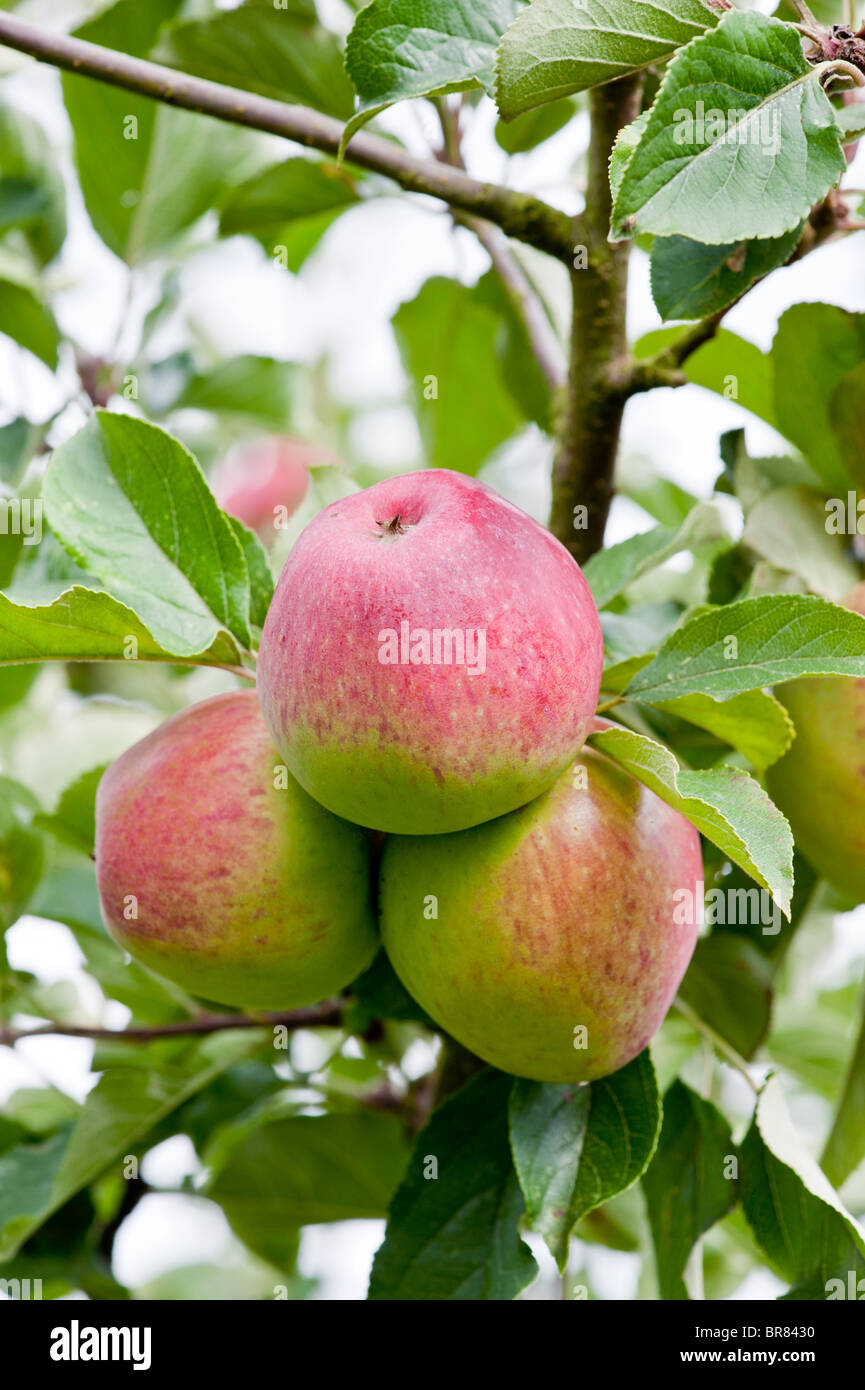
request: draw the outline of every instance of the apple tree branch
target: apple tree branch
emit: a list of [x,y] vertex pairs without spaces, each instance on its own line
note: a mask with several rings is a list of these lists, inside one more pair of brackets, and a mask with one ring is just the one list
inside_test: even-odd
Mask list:
[[[341,121],[303,107],[284,103],[203,79],[73,37],[48,32],[5,13],[0,13],[0,43],[61,69],[86,76],[177,107],[282,137],[336,157],[344,130]],[[560,259],[569,259],[571,241],[570,218],[539,199],[489,182],[478,181],[462,170],[433,160],[418,160],[387,139],[361,131],[350,142],[345,157],[351,164],[389,177],[407,191],[435,197],[462,211],[487,219],[507,233]]]

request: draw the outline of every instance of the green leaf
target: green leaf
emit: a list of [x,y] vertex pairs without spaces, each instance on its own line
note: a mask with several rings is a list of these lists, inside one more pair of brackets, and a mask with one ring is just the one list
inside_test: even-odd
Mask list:
[[512,1078],[486,1068],[442,1104],[416,1141],[404,1179],[392,1203],[385,1238],[373,1265],[369,1296],[373,1300],[511,1300],[536,1277],[537,1265],[517,1231],[524,1204],[513,1170],[508,1140],[507,1107]]
[[286,102],[295,102],[343,119],[350,117],[353,107],[352,90],[344,68],[339,41],[317,23],[314,6],[299,0],[287,0],[277,8],[267,0],[259,0],[214,15],[171,25],[164,31],[154,56],[160,61],[193,75]]
[[241,1121],[238,1134],[223,1131],[215,1172],[205,1192],[222,1207],[234,1231],[250,1249],[280,1268],[290,1267],[298,1226],[322,1222],[382,1217],[404,1172],[407,1153],[400,1122],[393,1116],[362,1112],[315,1117],[295,1116],[244,1127]]
[[612,213],[612,234],[619,238],[645,232],[661,237],[684,236],[711,245],[782,236],[801,224],[812,208],[837,183],[846,166],[834,110],[820,83],[820,73],[804,57],[799,34],[791,27],[757,13],[732,11],[717,26],[678,54],[667,71],[640,142],[626,168]]
[[20,416],[0,428],[0,479],[10,487],[18,487],[41,437],[41,430],[31,424],[24,416]]
[[850,373],[855,372],[865,359],[865,314],[854,314],[829,304],[807,303],[793,306],[781,316],[771,355],[774,372],[774,402],[778,428],[808,459],[827,488],[843,495],[854,482],[865,484],[865,472],[851,471],[856,454],[845,449],[845,441],[836,434],[831,413],[835,393]]
[[548,434],[554,433],[550,387],[538,363],[528,338],[524,323],[508,296],[498,275],[492,269],[478,281],[473,291],[478,304],[488,308],[499,315],[500,321],[495,343],[495,356],[499,366],[502,381],[518,411]]
[[[669,701],[652,701],[655,707],[708,731],[746,755],[760,774],[784,755],[793,740],[794,730],[792,721],[781,703],[771,693],[761,690],[746,692],[721,703],[706,695],[694,694]],[[606,674],[604,684],[608,689]]]
[[397,101],[483,87],[492,87],[494,55],[505,29],[523,8],[524,0],[487,0],[484,5],[468,6],[456,0],[371,0],[358,14],[346,44],[345,65],[360,98],[360,109],[346,128],[344,143],[371,117]]
[[52,312],[43,301],[41,288],[22,263],[4,248],[0,246],[0,331],[42,360],[52,369],[57,366],[60,334]]
[[[731,475],[733,490],[740,501],[746,517],[762,500],[784,488],[793,487],[811,491],[812,496],[819,492],[819,482],[815,473],[804,460],[790,457],[771,457],[755,458],[749,455],[745,446],[745,431],[730,431],[721,440],[721,451],[727,474]],[[825,508],[823,514],[825,531]]]
[[617,463],[615,483],[617,491],[632,499],[657,522],[675,530],[679,528],[698,501],[697,497],[656,471],[652,463],[643,456],[627,455]]
[[711,27],[718,17],[699,0],[666,0],[662,5],[648,0],[535,0],[506,32],[498,54],[496,73],[496,101],[505,120],[562,97],[604,83],[668,58],[674,51]]
[[360,202],[361,180],[332,161],[295,158],[269,167],[234,190],[223,205],[220,220],[220,231],[223,236],[245,234],[255,236],[270,255],[278,255],[280,263],[296,273],[307,253],[340,213]]
[[730,1128],[718,1110],[677,1079],[663,1096],[664,1121],[656,1154],[643,1179],[657,1267],[660,1297],[664,1300],[681,1300],[689,1298],[683,1275],[690,1253],[700,1236],[726,1215],[736,1200],[735,1184],[724,1172],[734,1154]]
[[660,601],[655,603],[632,605],[620,613],[605,609],[601,611],[600,617],[605,643],[605,651],[608,661],[620,668],[617,677],[629,665],[632,674],[643,667],[654,654],[665,639],[681,620],[681,606],[674,601]]
[[838,1101],[831,1131],[826,1143],[821,1160],[821,1165],[831,1183],[840,1186],[865,1158],[865,1010],[862,1011],[862,1021],[850,1060],[842,1092]]
[[835,110],[835,118],[845,144],[852,143],[865,135],[865,103],[858,102]]
[[[814,16],[822,23],[828,25],[839,23],[843,20],[842,6],[845,0],[811,0],[809,7]],[[801,14],[792,0],[780,0],[774,13],[777,18],[793,22],[801,20]]]
[[525,113],[509,122],[499,119],[494,131],[496,142],[507,154],[512,155],[528,152],[556,134],[567,125],[576,113],[578,104],[568,98]]
[[4,225],[24,225],[27,244],[39,264],[44,266],[57,255],[66,237],[65,192],[62,174],[54,146],[40,124],[24,113],[0,101],[0,203]]
[[[855,991],[848,989],[822,992],[806,1002],[802,997],[779,995],[776,1000],[772,1028],[767,1047],[770,1058],[798,1081],[827,1101],[830,1107],[837,1105],[844,1088],[845,1071],[850,1059],[850,1023],[852,1010],[856,1007]],[[828,910],[818,907],[817,912],[828,916]],[[783,955],[783,938],[777,950]],[[827,1169],[827,1176],[835,1182],[834,1175]],[[780,938],[766,938],[777,942]]]
[[788,261],[800,239],[803,222],[781,237],[716,245],[708,245],[680,236],[656,238],[651,253],[651,283],[654,302],[663,319],[695,320],[722,311],[743,295],[754,283]]
[[274,580],[267,553],[257,535],[236,517],[228,516],[229,523],[242,549],[246,563],[250,586],[250,616],[253,626],[259,629],[263,627],[274,591]]
[[788,917],[793,886],[792,856],[794,843],[788,824],[761,786],[744,771],[728,767],[707,771],[680,770],[674,755],[659,743],[622,727],[590,735],[589,745],[609,755],[694,824],[699,831],[719,847],[763,887],[767,889]]
[[437,277],[427,281],[415,299],[402,305],[392,320],[414,395],[427,464],[474,475],[495,449],[518,430],[523,420],[503,382],[495,354],[502,319],[481,301],[477,292],[451,280]]
[[261,1033],[244,1034],[225,1032],[214,1034],[166,1061],[158,1046],[151,1045],[127,1066],[115,1066],[105,1072],[86,1100],[77,1123],[42,1146],[20,1145],[0,1157],[0,1259],[9,1259],[48,1217],[124,1155],[179,1106],[235,1062],[261,1046]]
[[80,1112],[80,1105],[54,1086],[46,1085],[35,1087],[23,1087],[16,1090],[10,1095],[3,1108],[3,1120],[20,1132],[8,1143],[4,1134],[3,1151],[19,1140],[27,1141],[27,1136],[47,1137],[77,1119]]
[[581,1087],[547,1084],[518,1079],[513,1082],[510,1103],[510,1137],[516,1171],[525,1197],[527,1220],[543,1237],[562,1270],[567,1262],[570,1233],[585,1215],[637,1181],[649,1163],[656,1144],[661,1122],[661,1107],[655,1073],[647,1050],[639,1057],[609,1077]]
[[293,365],[275,359],[244,355],[230,359],[209,372],[194,375],[185,381],[169,408],[173,410],[190,408],[208,411],[220,416],[236,416],[253,420],[277,429],[285,429],[290,422],[295,369]]
[[[731,1044],[742,1057],[751,1058],[768,1034],[772,1005],[771,972],[768,960],[749,941],[733,931],[715,930],[710,936],[698,942],[693,958],[680,988],[680,994],[700,1018]],[[742,913],[754,923],[760,923],[761,917],[758,889],[731,890],[722,879],[717,888],[724,896],[724,903],[730,903],[732,891],[737,894],[733,911],[737,920],[743,893],[749,899]],[[707,917],[713,904],[707,900]]]
[[45,864],[44,842],[35,820],[40,807],[31,792],[17,782],[5,776],[0,778],[0,931],[11,925],[24,911],[38,886]]
[[0,234],[11,228],[31,225],[47,207],[47,199],[44,190],[31,180],[0,176]]
[[36,816],[35,823],[38,827],[51,833],[59,840],[82,853],[91,856],[94,851],[95,829],[95,799],[97,787],[105,768],[101,766],[84,773],[63,791],[56,809],[51,815],[41,814]]
[[582,569],[599,607],[603,607],[638,577],[661,565],[676,554],[727,537],[722,514],[716,506],[708,503],[700,503],[694,507],[680,527],[674,529],[661,526],[631,537],[592,556]]
[[[688,380],[735,402],[770,424],[776,424],[773,396],[772,359],[755,345],[726,329],[722,329],[687,359],[683,367]],[[674,327],[654,331],[640,339],[635,347],[635,354],[641,359],[668,347],[683,335],[680,327]]]
[[84,957],[88,973],[96,980],[106,997],[119,1002],[129,1008],[135,1023],[155,1025],[188,1017],[193,1004],[176,985],[138,965],[118,950],[103,924],[94,867],[88,858],[58,855],[59,862],[43,878],[31,908],[36,915],[65,924],[71,931]]
[[39,1227],[51,1208],[53,1187],[63,1159],[69,1136],[68,1130],[61,1130],[43,1142],[18,1144],[6,1151],[0,1158],[0,1259],[6,1259],[15,1254],[31,1232]]
[[865,617],[816,596],[795,594],[774,594],[748,598],[721,608],[701,609],[669,635],[652,662],[641,670],[628,687],[628,696],[653,704],[687,695],[702,694],[719,701],[782,681],[810,675],[840,675],[865,676]]
[[865,437],[861,428],[861,423],[865,409],[865,361],[861,361],[854,370],[846,374],[837,385],[830,398],[829,405],[829,422],[848,473],[861,490],[865,485]]
[[227,633],[220,632],[212,643],[196,653],[168,649],[160,645],[134,613],[107,593],[74,586],[48,605],[39,607],[14,602],[0,593],[0,664],[57,660],[68,661],[95,660],[118,661],[132,658],[129,654],[133,639],[136,660],[172,662],[183,656],[194,656],[197,665],[235,664],[241,659],[237,647]]
[[846,552],[846,538],[827,532],[827,512],[823,499],[806,486],[777,487],[750,509],[741,539],[753,552],[777,567],[791,572],[804,579],[809,589],[826,598],[840,601],[859,580],[859,568]]
[[250,644],[250,583],[243,549],[227,516],[220,510],[195,459],[180,442],[154,426],[132,417],[97,411],[80,432],[54,453],[43,483],[45,510],[53,530],[75,560],[97,576],[113,594],[138,613],[158,643],[186,656],[208,647],[225,628],[245,646]]
[[846,1297],[851,1278],[854,1287],[865,1274],[865,1234],[846,1210],[821,1169],[799,1139],[791,1123],[778,1075],[770,1077],[758,1100],[754,1119],[740,1150],[740,1188],[745,1215],[762,1250],[776,1270],[793,1286],[785,1297],[794,1300]]
[[613,200],[617,196],[630,160],[639,143],[649,118],[649,111],[644,111],[633,121],[620,130],[614,143],[609,162],[609,180]]
[[403,986],[392,967],[385,951],[381,949],[370,967],[353,982],[351,993],[363,1009],[364,1023],[374,1019],[391,1019],[403,1021],[418,1022],[434,1028],[434,1024]]
[[[63,77],[64,96],[75,139],[75,158],[84,199],[95,230],[112,251],[132,265],[153,257],[224,197],[226,188],[250,175],[259,162],[258,137],[248,130],[185,111],[67,72]],[[178,0],[122,0],[76,31],[76,37],[139,57],[147,57],[161,27],[178,10]]]
[[[135,1288],[135,1300],[150,1302],[169,1302],[192,1301],[209,1304],[213,1302],[247,1302],[272,1300],[275,1296],[275,1282],[273,1270],[257,1262],[240,1263],[235,1261],[217,1264],[200,1263],[182,1264],[166,1270]],[[291,1274],[277,1281],[287,1291],[279,1297],[293,1301],[305,1299],[316,1287],[316,1281]],[[286,1246],[290,1234],[286,1232]]]

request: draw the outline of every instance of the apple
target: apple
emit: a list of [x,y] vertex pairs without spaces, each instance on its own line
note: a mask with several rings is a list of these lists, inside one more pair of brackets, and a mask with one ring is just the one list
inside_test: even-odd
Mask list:
[[320,1001],[340,990],[369,964],[378,946],[372,901],[369,849],[365,832],[331,815],[304,792],[282,765],[262,719],[254,690],[220,695],[183,710],[122,754],[103,775],[97,792],[95,857],[102,912],[110,934],[135,959],[199,996],[248,1009],[284,1010]]
[[259,440],[246,446],[224,461],[214,472],[213,490],[221,507],[256,532],[265,543],[272,542],[280,523],[297,510],[306,495],[309,483],[309,468],[331,461],[316,448],[302,441],[283,435]]
[[[790,822],[796,844],[816,871],[853,903],[865,902],[865,678],[823,677],[790,681],[774,688],[793,721],[797,735],[785,756],[766,771],[766,782],[769,794]],[[844,606],[865,615],[865,584],[859,584],[843,601]]]
[[579,1083],[610,1075],[639,1054],[660,1026],[693,954],[697,934],[697,911],[681,912],[680,902],[699,903],[702,866],[699,833],[689,821],[601,753],[586,747],[550,791],[529,805],[477,828],[438,837],[389,837],[385,846],[379,885],[382,942],[402,983],[440,1027],[489,1064],[518,1076],[545,1082]]
[[380,831],[429,834],[450,832],[492,819],[530,801],[553,783],[582,745],[600,690],[603,640],[593,597],[576,562],[546,529],[483,483],[449,470],[427,470],[389,479],[328,505],[303,531],[286,561],[263,631],[259,659],[259,692],[265,719],[290,770],[306,790],[335,814]]

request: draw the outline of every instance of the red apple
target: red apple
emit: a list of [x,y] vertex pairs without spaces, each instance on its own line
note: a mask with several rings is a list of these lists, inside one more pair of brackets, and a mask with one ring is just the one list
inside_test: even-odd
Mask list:
[[309,467],[331,461],[315,447],[290,437],[276,436],[259,440],[243,448],[223,462],[214,474],[213,489],[221,507],[257,533],[264,542],[272,542],[281,523],[296,511],[305,497],[309,481]]
[[[702,875],[700,840],[696,827],[604,755],[586,747],[550,791],[531,804],[487,824],[443,837],[388,837],[383,855],[380,892],[382,939],[391,961],[404,986],[443,1029],[488,1063],[510,1074],[546,1082],[583,1082],[613,1073],[640,1053],[660,1026],[688,965],[695,946]],[[681,912],[681,902],[695,904],[694,912]]]
[[596,706],[602,666],[602,634],[592,594],[575,560],[547,530],[488,487],[460,473],[431,469],[390,479],[328,505],[303,531],[285,565],[263,630],[259,662],[259,692],[265,719],[288,766],[304,788],[332,812],[376,830],[424,834],[448,832],[489,820],[531,800],[551,785],[580,748]]
[[265,728],[253,690],[215,697],[175,715],[117,759],[100,780],[96,810],[96,868],[103,915],[112,937],[138,960],[197,995],[246,1008],[287,1010],[322,1000],[340,990],[368,965],[378,945],[371,903],[369,848],[365,832],[332,816],[304,792],[286,772]]

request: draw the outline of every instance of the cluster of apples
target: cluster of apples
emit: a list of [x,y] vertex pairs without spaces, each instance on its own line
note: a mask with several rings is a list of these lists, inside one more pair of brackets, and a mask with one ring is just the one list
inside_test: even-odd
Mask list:
[[604,648],[597,610],[578,564],[548,531],[489,488],[461,474],[434,469],[393,478],[327,506],[303,531],[282,572],[262,635],[256,690],[221,695],[182,711],[120,757],[102,778],[97,797],[96,865],[104,918],[114,938],[139,960],[198,995],[252,1011],[291,1010],[344,990],[371,961],[382,942],[403,984],[438,1025],[486,1061],[510,1073],[539,1080],[577,1083],[608,1074],[638,1055],[660,1024],[694,951],[697,922],[677,922],[674,907],[682,888],[696,897],[702,874],[699,836],[692,824],[584,741],[594,727]]

